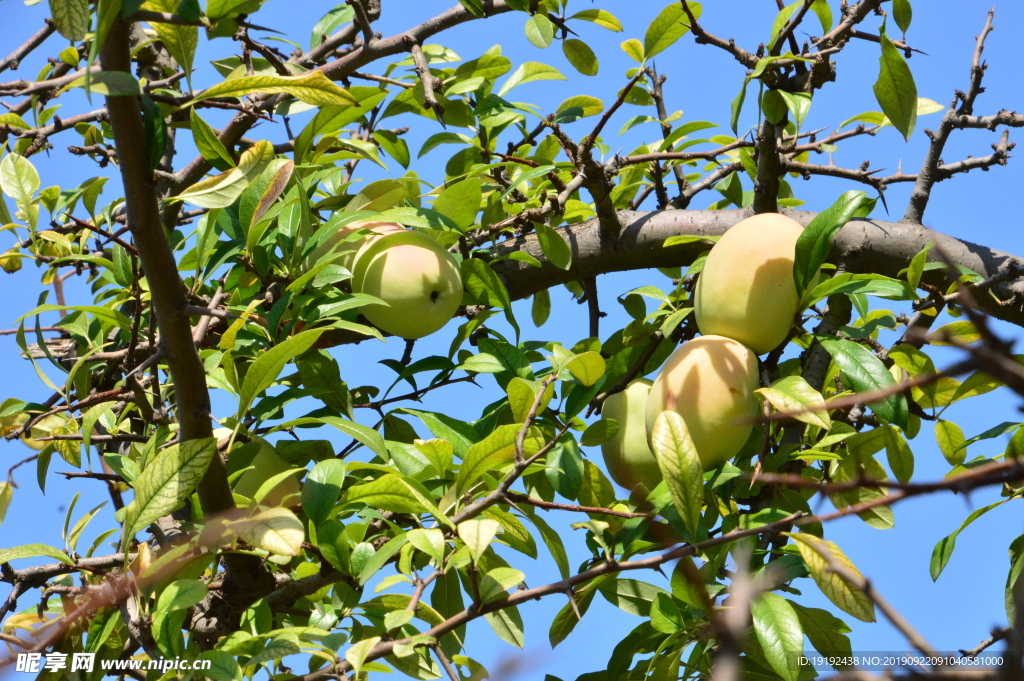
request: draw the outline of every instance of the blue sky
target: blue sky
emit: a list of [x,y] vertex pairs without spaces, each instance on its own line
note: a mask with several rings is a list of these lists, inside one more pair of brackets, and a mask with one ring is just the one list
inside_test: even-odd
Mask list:
[[[886,531],[873,530],[855,517],[830,524],[826,532],[939,651],[973,647],[1005,619],[1003,596],[1009,542],[1024,530],[1018,505],[1001,507],[978,520],[960,536],[952,560],[936,585],[927,574],[933,544],[956,528],[969,512],[998,498],[990,491],[966,498],[945,494],[908,501],[896,507],[896,528]],[[600,74],[588,78],[575,73],[556,44],[544,51],[525,41],[521,12],[458,27],[434,39],[470,60],[497,43],[515,64],[539,60],[557,66],[570,80],[533,83],[518,87],[510,97],[553,111],[568,95],[589,94],[610,102],[634,63],[618,48],[621,40],[642,37],[646,26],[668,0],[595,3],[571,0],[570,12],[600,6],[618,15],[626,30],[616,34],[588,23],[574,22],[573,27],[599,54]],[[1024,254],[1024,235],[1019,228],[1019,191],[1024,182],[1024,166],[1015,159],[1007,166],[961,176],[936,186],[925,224],[939,231],[1017,254]],[[907,41],[927,53],[911,59],[920,96],[947,103],[956,89],[966,89],[970,57],[989,4],[976,0],[919,0]],[[602,668],[616,641],[640,621],[597,599],[577,630],[553,652],[546,641],[549,624],[565,599],[555,597],[521,607],[528,639],[520,679],[543,679],[549,673],[569,681],[581,673]],[[655,59],[659,71],[667,74],[668,111],[684,110],[683,121],[708,120],[728,128],[729,105],[743,81],[743,69],[715,47],[696,45],[688,35]],[[3,547],[44,540],[59,545],[63,510],[74,492],[83,492],[76,515],[106,499],[104,486],[91,481],[67,482],[51,474],[45,497],[36,488],[34,465],[17,471],[18,489],[0,534]],[[805,128],[835,127],[854,114],[878,109],[870,89],[878,70],[878,45],[858,41],[839,56],[838,81],[817,92]],[[1024,21],[1024,5],[1006,2],[998,9],[985,54],[990,66],[975,112],[992,113],[999,109],[1024,110],[1015,46]],[[937,124],[939,114],[921,118],[909,144],[893,128],[845,143],[835,157],[836,164],[854,168],[869,158],[873,166],[915,172],[928,142],[922,129]],[[766,39],[776,12],[770,0],[717,0],[706,3],[702,25],[751,49]],[[587,335],[585,306],[577,306],[564,288],[552,289],[553,314],[543,329],[531,326],[528,301],[515,305],[526,339],[557,339],[569,346]],[[375,362],[401,356],[403,345],[395,340],[334,349],[349,386],[390,382],[391,372]],[[960,423],[969,438],[1002,421],[1019,421],[1018,400],[1002,389],[950,409],[946,416]],[[311,27],[332,3],[269,1],[256,20],[307,46]],[[92,162],[61,153],[66,145],[80,143],[71,132],[53,139],[56,151],[33,157],[46,185],[73,186],[98,172]],[[432,395],[422,406],[470,419],[501,394],[490,377],[481,377],[483,389],[459,384]],[[614,297],[644,284],[669,285],[656,270],[607,275],[599,280],[603,311],[602,338],[628,319]],[[0,297],[0,325],[5,326],[33,305],[41,289],[38,271],[29,263],[17,275],[1,275],[5,294]],[[19,359],[13,338],[0,336],[6,396],[41,400],[48,396],[29,363]],[[388,37],[448,8],[452,0],[384,1],[384,13],[376,28]],[[0,54],[7,54],[41,25],[46,3],[31,7],[6,0]],[[468,634],[469,654],[493,670],[516,652],[480,622]],[[627,105],[608,126],[604,142],[623,153],[661,136],[656,124],[647,124],[615,137],[625,119],[642,112]],[[911,445],[916,456],[916,479],[941,478],[949,469],[935,445],[931,427],[926,423]],[[813,211],[829,205],[839,193],[855,187],[841,180],[817,178],[810,182],[791,180],[795,193]],[[883,623],[854,625],[854,651],[904,650],[899,633]],[[985,131],[955,132],[943,157],[948,161],[987,154],[997,135]],[[210,84],[215,76],[207,61],[236,53],[237,44],[223,39],[200,44],[196,88]],[[451,148],[441,147],[412,164],[426,181],[439,181]],[[406,138],[415,156],[423,139],[441,129],[423,118],[406,115],[393,124],[413,126]],[[532,587],[557,579],[557,571],[543,552],[537,563],[519,556]],[[549,520],[564,535],[574,566],[586,557],[568,524],[579,519],[555,514]],[[64,46],[57,36],[8,78],[33,77],[46,55],[54,55]],[[415,357],[446,353],[455,324],[417,344]],[[893,220],[902,216],[910,185],[896,185],[886,193]],[[832,609],[810,580],[797,580],[803,604]],[[0,443],[0,459],[6,468],[31,452],[18,444]],[[250,134],[281,142],[287,137],[281,124],[264,123]],[[1001,454],[1005,442],[995,439],[972,446],[969,456]],[[82,95],[71,95],[60,113],[64,117],[89,109]],[[107,509],[93,523],[82,545],[114,523]],[[223,395],[214,398],[217,414],[228,417],[235,406]],[[88,303],[89,292],[72,279],[69,298]],[[755,124],[753,98],[749,96],[740,128]],[[698,196],[692,208],[704,208],[721,197],[713,192]],[[587,120],[568,127],[577,138],[589,131]],[[1022,330],[998,323],[1003,336],[1019,338]],[[636,577],[667,587],[664,577],[651,573]],[[364,164],[358,174],[368,181],[381,175]],[[179,164],[195,153],[187,143],[180,146]],[[881,19],[872,17],[861,28],[875,32]],[[955,355],[943,351],[935,362],[940,366]],[[812,18],[800,31],[820,32]],[[214,126],[226,117],[203,112]],[[0,237],[0,251],[9,248],[10,234]],[[586,454],[600,463],[598,450]],[[55,461],[50,471],[67,469]],[[880,206],[874,217],[887,219]]]

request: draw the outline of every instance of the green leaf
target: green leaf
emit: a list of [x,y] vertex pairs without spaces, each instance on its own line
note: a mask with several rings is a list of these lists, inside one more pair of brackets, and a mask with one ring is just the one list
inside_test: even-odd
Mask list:
[[346,475],[346,463],[338,459],[329,459],[320,462],[311,470],[304,483],[301,494],[302,508],[313,524],[318,526],[325,522],[339,499],[340,491]]
[[826,430],[831,430],[831,422],[826,411],[824,398],[802,376],[789,376],[778,380],[768,388],[762,388],[754,391],[761,394],[779,411],[784,413],[793,412],[798,412],[815,407],[822,407],[813,411],[796,414],[792,417],[807,424],[818,426]]
[[523,620],[516,605],[499,610],[486,613],[484,617],[496,635],[509,644],[521,649],[525,647],[525,640]]
[[[456,489],[460,494],[466,491],[487,471],[504,468],[515,460],[515,447],[519,432],[523,427],[518,424],[510,424],[497,427],[490,435],[470,447],[466,452],[456,480]],[[523,443],[523,456],[529,458],[545,445],[545,438],[538,428],[530,426]]]
[[53,547],[43,544],[36,543],[19,546],[7,549],[0,549],[0,564],[6,563],[14,560],[42,556],[53,558],[69,565],[74,565],[74,562],[65,552]]
[[635,61],[642,64],[645,58],[643,45],[637,38],[631,38],[621,43],[620,48],[630,57]]
[[0,482],[0,524],[2,524],[6,516],[7,511],[13,498],[13,486],[7,481]]
[[544,13],[538,12],[529,18],[526,23],[524,29],[527,39],[534,45],[539,48],[548,48],[554,39],[555,27]]
[[[542,80],[568,80],[557,68],[543,63],[535,62],[524,62],[504,82],[498,92],[498,96],[502,97],[513,88],[525,83]],[[541,17],[538,13],[533,19]]]
[[386,460],[388,458],[387,451],[383,438],[376,430],[350,420],[332,416],[320,417],[319,421],[331,426],[362,443],[377,455]]
[[[191,78],[196,50],[198,45],[199,29],[195,26],[184,26],[161,22],[153,22],[149,24],[156,33],[160,41],[170,54],[178,63],[186,75],[191,90]],[[148,0],[143,5],[143,9],[176,14],[180,0]]]
[[596,55],[590,47],[583,41],[576,39],[567,39],[562,41],[562,47],[563,53],[572,66],[580,73],[587,76],[596,76],[599,70],[599,63]]
[[[644,59],[649,59],[669,47],[690,30],[688,18],[684,11],[680,2],[673,2],[662,10],[649,25],[646,30],[643,43]],[[695,19],[700,19],[702,12],[702,4],[694,2],[688,2],[689,7]]]
[[436,506],[431,499],[407,479],[397,474],[386,474],[365,484],[354,486],[346,490],[342,498],[342,505],[361,503],[374,507],[398,513],[418,514],[428,512],[440,517]]
[[938,419],[935,424],[935,437],[940,450],[947,461],[950,465],[957,466],[963,463],[967,454],[966,439],[961,428],[954,422]]
[[600,584],[599,590],[609,603],[630,614],[642,617],[650,617],[653,602],[660,596],[668,596],[669,592],[664,589],[651,584],[631,579],[620,578],[606,580]]
[[477,18],[485,18],[487,15],[481,0],[459,0],[461,5],[472,15]]
[[288,94],[305,103],[317,106],[342,105],[358,106],[359,102],[353,95],[330,80],[320,71],[314,70],[298,76],[280,76],[264,75],[244,76],[219,83],[201,92],[193,99],[181,107],[185,108],[214,97],[241,97],[252,94]]
[[84,40],[91,26],[91,9],[88,0],[50,0],[49,4],[52,17],[57,31],[64,37],[73,42],[78,42]]
[[651,434],[651,443],[666,484],[681,518],[693,537],[697,536],[703,502],[703,468],[697,452],[682,416],[675,411],[667,410],[659,414],[655,421]]
[[580,112],[576,119],[587,117],[600,114],[604,111],[604,106],[602,101],[598,98],[587,95],[578,95],[569,98],[563,101],[556,110],[556,114],[561,114],[571,109],[579,109]]
[[50,304],[43,304],[17,318],[13,324],[17,324],[27,318],[48,312],[61,311],[77,311],[92,315],[108,326],[115,326],[126,331],[131,329],[131,322],[122,312],[108,307],[96,306],[65,306]]
[[747,87],[751,79],[748,76],[744,81],[740,91],[730,104],[730,126],[734,134],[738,134],[738,122],[745,100]]
[[847,191],[827,209],[821,212],[810,222],[796,241],[793,274],[798,296],[802,297],[803,293],[815,278],[818,271],[828,255],[832,239],[837,232],[864,207],[868,200],[865,191]]
[[38,172],[28,159],[18,154],[9,153],[0,163],[0,189],[15,201],[20,211],[24,211],[32,202],[33,196],[40,186],[40,178]]
[[543,252],[549,261],[557,267],[564,270],[568,270],[572,263],[572,254],[570,246],[562,236],[554,229],[543,223],[536,223],[536,233]]
[[443,531],[439,529],[426,529],[418,528],[407,531],[407,536],[410,544],[427,555],[434,559],[439,567],[444,562],[444,551],[446,543]]
[[553,165],[546,165],[531,169],[516,176],[505,191],[500,195],[500,200],[504,200],[515,188],[524,183],[544,176],[557,168]]
[[783,597],[771,592],[765,592],[752,599],[750,605],[754,631],[769,664],[774,671],[785,681],[797,681],[800,670],[799,658],[802,654],[804,633],[797,614],[793,607]]
[[585,386],[589,387],[594,385],[601,376],[603,376],[606,370],[606,363],[604,359],[598,352],[592,351],[588,351],[573,357],[566,363],[565,368],[578,380]]
[[293,336],[263,353],[250,365],[242,384],[240,391],[238,415],[241,417],[247,414],[255,398],[274,383],[283,368],[289,361],[308,350],[319,338],[324,329],[312,329]]
[[222,650],[209,650],[200,654],[198,660],[209,660],[212,665],[208,668],[204,669],[203,674],[215,681],[242,681],[242,670],[234,656]]
[[568,579],[570,574],[570,566],[565,548],[560,535],[537,513],[531,513],[527,512],[526,516],[537,528],[555,563],[563,580]]
[[886,34],[881,32],[881,45],[880,68],[878,79],[873,87],[874,94],[885,115],[908,141],[915,127],[917,115],[917,89],[910,69],[902,53],[893,44]]
[[546,322],[550,315],[551,307],[549,290],[543,289],[533,295],[531,310],[531,317],[534,324],[538,327],[542,326]]
[[904,483],[910,482],[914,468],[914,455],[902,434],[893,427],[885,427],[884,435],[887,457],[890,468],[898,481]]
[[353,671],[358,674],[362,669],[367,656],[374,646],[381,641],[381,637],[372,637],[363,640],[351,646],[345,653],[345,658],[352,667]]
[[845,612],[862,621],[875,622],[874,605],[870,598],[861,590],[849,584],[837,574],[829,569],[829,563],[820,551],[828,553],[836,563],[857,575],[861,574],[853,564],[835,544],[806,533],[792,533],[788,534],[794,541],[812,577],[825,596],[834,604]]
[[508,291],[497,275],[486,262],[477,258],[468,258],[461,261],[461,271],[464,284],[466,288],[472,295],[485,304],[505,310],[510,309],[511,303]]
[[893,0],[892,13],[894,21],[903,33],[905,35],[909,29],[912,19],[912,8],[910,0]]
[[451,219],[462,230],[468,229],[475,222],[482,198],[482,184],[480,179],[476,177],[471,177],[446,187],[438,196],[433,203],[433,210]]
[[[897,383],[883,363],[869,350],[863,346],[851,341],[831,338],[820,338],[819,341],[824,349],[828,352],[857,392],[870,392],[892,387]],[[883,400],[869,403],[873,411],[882,419],[906,429],[909,415],[906,399],[901,392],[887,397]]]
[[603,418],[588,426],[580,438],[580,444],[587,447],[600,446],[612,440],[618,433],[620,429],[619,423],[613,419]]
[[[823,655],[833,657],[838,660],[852,657],[852,649],[849,637],[844,634],[850,631],[849,626],[826,610],[815,608],[808,608],[792,601],[788,601],[798,615],[802,629],[814,648]],[[836,670],[851,669],[852,665],[835,661],[833,665]]]
[[498,567],[487,572],[480,581],[479,587],[480,591],[480,598],[483,603],[487,603],[507,598],[507,590],[525,582],[525,573],[509,567]]
[[955,531],[938,542],[933,550],[930,562],[930,573],[932,580],[936,581],[948,563],[955,548],[957,535],[978,518],[998,506],[1004,503],[1009,499],[1004,499],[973,511],[961,524]]
[[123,540],[125,546],[134,539],[136,533],[145,528],[158,519],[176,509],[188,498],[199,483],[217,452],[217,438],[206,438],[186,441],[161,450],[133,483],[134,499],[125,509]]
[[159,596],[157,603],[157,609],[161,611],[170,611],[187,609],[199,603],[206,597],[208,590],[204,583],[196,579],[181,579],[170,583]]
[[493,80],[508,72],[511,68],[511,60],[499,54],[485,54],[479,58],[465,62],[456,69],[453,75],[460,81],[475,79]]
[[94,73],[90,72],[68,84],[64,89],[87,88],[93,93],[108,96],[136,96],[141,94],[141,88],[137,79],[129,73],[120,71],[114,71]]
[[833,18],[831,10],[827,0],[814,0],[811,6],[811,10],[815,12],[821,25],[823,33],[827,33],[831,30],[833,23]]
[[575,19],[588,21],[612,31],[617,32],[623,32],[623,27],[620,21],[612,14],[606,10],[598,9],[586,9],[578,12],[566,19],[570,20]]
[[410,161],[410,154],[407,142],[396,134],[390,130],[382,129],[373,132],[371,136],[377,143],[389,156],[397,161],[404,168],[408,168]]
[[598,587],[608,576],[602,575],[591,582],[568,594],[574,601],[575,607],[571,604],[566,604],[556,615],[549,630],[549,641],[552,648],[564,641],[577,625],[581,618],[589,609],[595,596],[598,592]]

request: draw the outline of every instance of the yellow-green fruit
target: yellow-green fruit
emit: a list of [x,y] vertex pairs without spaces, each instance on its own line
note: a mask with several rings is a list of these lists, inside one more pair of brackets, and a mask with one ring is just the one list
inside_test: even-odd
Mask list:
[[307,270],[315,265],[323,256],[332,251],[340,255],[331,263],[343,266],[351,271],[354,258],[359,248],[378,237],[374,235],[366,235],[362,238],[345,240],[359,230],[369,230],[379,235],[384,235],[404,231],[403,227],[397,223],[385,222],[368,222],[356,221],[341,227],[332,235],[326,239],[314,249],[306,259],[305,265]]
[[683,344],[669,357],[653,384],[646,408],[646,423],[648,434],[652,431],[657,416],[664,410],[674,410],[683,417],[704,469],[709,470],[734,457],[747,441],[752,429],[751,419],[757,415],[757,402],[754,392],[758,387],[758,360],[751,350],[737,341],[719,336],[702,336]]
[[440,329],[453,317],[461,302],[463,290],[459,265],[452,255],[426,234],[410,230],[375,238],[361,247],[355,258],[353,274],[353,290],[378,297],[389,305],[371,305],[361,308],[362,314],[377,327],[398,337],[412,339],[424,337]]
[[[259,451],[255,456],[250,464],[251,468],[241,475],[234,485],[234,492],[251,499],[255,497],[263,483],[272,477],[293,468],[278,455],[271,444],[263,442]],[[299,500],[295,495],[300,494],[300,486],[294,474],[285,478],[272,489],[260,503],[270,506],[278,506],[290,496],[289,503],[295,503]]]
[[621,486],[631,490],[641,483],[650,491],[662,481],[660,469],[648,443],[646,421],[646,407],[653,382],[648,379],[637,379],[630,383],[626,389],[607,397],[602,408],[602,417],[616,420],[620,428],[613,439],[601,446],[606,466],[613,480]]
[[769,352],[783,342],[793,325],[799,302],[793,276],[796,240],[804,229],[796,221],[776,213],[766,213],[747,218],[729,229],[711,250],[700,274],[695,292],[695,318],[701,333],[724,336],[742,342],[759,355]]

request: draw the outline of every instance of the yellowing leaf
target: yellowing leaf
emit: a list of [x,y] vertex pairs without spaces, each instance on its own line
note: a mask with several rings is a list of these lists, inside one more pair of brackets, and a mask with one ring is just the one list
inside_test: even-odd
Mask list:
[[[782,413],[792,413],[793,418],[805,423],[818,426],[826,430],[831,430],[831,423],[826,410],[824,400],[820,393],[807,383],[805,379],[800,376],[789,376],[776,381],[771,387],[759,389],[755,391],[762,394],[775,409]],[[806,411],[808,408],[823,407],[814,411]]]
[[828,554],[835,563],[858,576],[862,575],[854,565],[833,542],[827,541],[806,533],[791,533],[787,535],[794,540],[802,558],[807,565],[812,577],[825,596],[843,611],[862,621],[875,622],[874,605],[870,598],[861,590],[849,584],[841,577],[829,569],[829,562],[822,553]]
[[496,534],[501,524],[496,520],[490,519],[471,519],[459,524],[457,528],[459,536],[465,543],[470,552],[474,562],[478,561],[486,550]]
[[278,76],[264,75],[244,76],[219,83],[199,93],[196,97],[181,107],[186,108],[200,101],[216,97],[240,97],[252,94],[275,94],[284,93],[295,97],[301,101],[314,106],[343,105],[358,106],[359,102],[351,93],[335,84],[320,71],[312,71],[305,74],[294,76]]
[[354,672],[358,674],[361,670],[365,662],[366,658],[374,646],[381,641],[381,637],[372,637],[363,640],[351,646],[345,653],[345,658],[352,667]]
[[269,509],[251,517],[232,522],[230,528],[249,544],[277,555],[294,556],[298,554],[305,539],[303,523],[288,509],[278,507]]

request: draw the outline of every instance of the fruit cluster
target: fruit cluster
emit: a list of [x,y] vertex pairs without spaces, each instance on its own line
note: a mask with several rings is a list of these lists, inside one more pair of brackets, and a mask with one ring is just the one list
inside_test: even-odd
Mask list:
[[745,219],[727,231],[709,252],[694,291],[694,315],[701,336],[682,345],[672,353],[653,382],[643,378],[633,381],[626,389],[607,398],[602,414],[619,422],[619,432],[601,448],[609,473],[617,483],[631,490],[641,484],[650,491],[662,480],[662,474],[650,442],[650,433],[659,414],[670,409],[682,417],[704,469],[709,471],[737,455],[749,438],[758,405],[754,392],[759,386],[758,355],[769,352],[787,340],[800,304],[793,276],[796,242],[803,230],[798,222],[773,212]]

